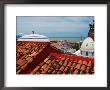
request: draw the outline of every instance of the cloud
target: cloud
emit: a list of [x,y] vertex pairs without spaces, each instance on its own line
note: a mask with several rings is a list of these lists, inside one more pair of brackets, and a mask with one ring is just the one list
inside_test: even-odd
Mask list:
[[76,16],[78,17],[70,16],[53,16],[55,17],[51,16],[53,17],[50,16],[46,17],[48,16],[44,17],[45,16],[41,17],[38,16],[34,17],[28,17],[22,16],[24,17],[20,16],[20,18],[18,15],[17,20],[17,32],[24,33],[28,33],[28,35],[30,31],[31,32],[33,30],[37,31],[39,33],[47,33],[49,36],[48,32],[54,33],[57,32],[55,33],[62,32],[62,33],[65,32],[78,33],[83,32],[81,33],[85,32],[86,34],[89,28],[89,23],[93,21],[92,20],[95,18],[91,16],[90,17],[88,16],[80,16],[82,17]]

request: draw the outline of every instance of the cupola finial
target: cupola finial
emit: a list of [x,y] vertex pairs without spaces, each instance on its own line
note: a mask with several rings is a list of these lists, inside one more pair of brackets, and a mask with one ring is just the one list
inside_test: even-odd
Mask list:
[[36,31],[32,31],[32,34],[36,33],[34,32]]

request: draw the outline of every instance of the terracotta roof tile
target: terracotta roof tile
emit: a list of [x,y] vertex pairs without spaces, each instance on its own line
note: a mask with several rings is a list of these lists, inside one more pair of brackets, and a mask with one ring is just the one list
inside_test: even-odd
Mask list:
[[52,71],[54,70],[50,69],[46,72],[49,74],[53,72]]
[[27,66],[27,64],[26,64],[21,67],[22,71],[23,69],[24,71]]
[[[50,55],[48,56],[41,62],[33,68],[33,70],[29,73],[34,74],[93,74],[94,72],[94,62],[90,61],[89,62],[85,60],[80,60],[82,59],[78,60],[69,58],[65,58],[63,54],[63,57],[59,55],[59,56],[56,57],[52,55]],[[16,59],[17,57],[16,64],[16,73],[18,74],[22,72],[24,70],[25,72],[25,68],[31,63],[34,62],[34,58],[36,58],[36,57],[43,49],[44,47],[45,49],[46,45],[40,45],[39,43],[39,45],[28,43],[27,44],[25,43],[22,44],[21,42],[21,44],[17,46],[17,55]]]
[[17,66],[16,69],[17,70],[21,69],[21,66]]
[[68,63],[67,59],[66,59],[63,64],[63,66],[66,66]]
[[38,66],[30,73],[33,74],[37,71],[39,70],[40,66]]
[[72,73],[75,74],[79,74],[79,70],[78,69],[74,69],[76,70]]
[[63,65],[63,61],[61,61],[63,60],[59,61],[59,65]]
[[52,74],[57,74],[57,71],[55,70],[53,70]]
[[66,74],[69,68],[70,67],[66,67],[63,72],[64,73]]
[[74,67],[78,64],[74,62],[73,62],[71,66],[72,67]]
[[85,64],[84,66],[83,64],[80,69],[80,70],[84,71],[86,68]]
[[80,69],[81,65],[82,64],[77,64],[75,68],[78,69]]
[[84,62],[81,60],[79,60],[78,63],[81,64]]
[[87,61],[83,61],[83,64],[87,65]]
[[62,65],[59,70],[62,71],[65,69],[64,65],[63,67]]
[[58,74],[62,74],[62,71],[59,70],[57,73]]
[[18,63],[17,64],[21,66],[22,66],[28,62],[25,60],[20,60],[16,62]]
[[49,64],[44,64],[41,68],[45,69],[48,65]]
[[51,61],[52,60],[47,60],[46,64],[47,63],[48,65]]
[[88,62],[87,66],[92,66],[92,62],[90,60],[89,63]]
[[20,68],[17,72],[18,75],[21,71],[21,70]]
[[84,74],[85,72],[84,71],[80,71],[80,74]]
[[69,61],[68,65],[66,66],[71,67],[72,63],[72,62]]

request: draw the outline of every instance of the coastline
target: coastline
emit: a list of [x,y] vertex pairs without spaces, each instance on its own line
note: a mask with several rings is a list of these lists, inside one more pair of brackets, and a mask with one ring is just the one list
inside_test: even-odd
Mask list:
[[49,37],[50,41],[63,41],[76,42],[82,41],[87,37],[83,37],[81,40],[81,37]]

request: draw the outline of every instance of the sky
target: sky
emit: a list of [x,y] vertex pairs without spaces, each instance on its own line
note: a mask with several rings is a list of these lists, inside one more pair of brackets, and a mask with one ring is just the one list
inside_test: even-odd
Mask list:
[[17,32],[18,35],[19,33],[26,34],[31,34],[34,29],[35,33],[42,34],[48,37],[80,37],[82,35],[83,37],[87,37],[89,29],[89,24],[92,23],[93,19],[94,21],[94,17],[92,16],[17,16],[16,18],[16,22],[17,28],[16,26]]

